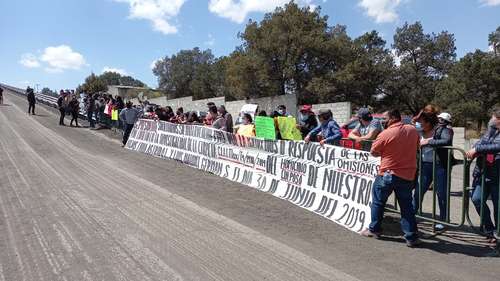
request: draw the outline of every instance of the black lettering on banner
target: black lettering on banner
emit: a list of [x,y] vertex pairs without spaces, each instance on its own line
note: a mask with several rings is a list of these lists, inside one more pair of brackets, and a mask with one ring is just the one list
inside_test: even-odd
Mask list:
[[258,174],[257,183],[257,187],[259,190],[263,190],[266,187],[267,179],[264,175],[260,174]]
[[229,164],[226,164],[224,167],[224,175],[223,173],[222,177],[227,178],[229,177],[229,171],[231,167]]
[[243,177],[241,183],[247,185],[251,185],[253,176],[253,172],[249,170],[244,170]]
[[[324,216],[329,210],[330,212],[329,218],[330,217],[331,217],[335,211],[338,203],[338,200],[333,199],[323,195],[319,206],[315,211],[315,212],[320,214]],[[332,209],[330,210],[330,205]]]
[[276,175],[276,171],[277,161],[278,158],[277,157],[272,155],[268,155],[267,158],[267,162],[266,173],[274,175]]
[[308,185],[312,187],[317,188],[316,183],[317,185],[317,180],[319,168],[313,165],[309,165],[308,173],[308,177],[307,184]]
[[234,167],[232,180],[234,181],[238,181],[240,173],[240,168],[238,167]]
[[266,192],[274,194],[276,192],[280,181],[273,178],[272,177],[270,187],[268,191]]

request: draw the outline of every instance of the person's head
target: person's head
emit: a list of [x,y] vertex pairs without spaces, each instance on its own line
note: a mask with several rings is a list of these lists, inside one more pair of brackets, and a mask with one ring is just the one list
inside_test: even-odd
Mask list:
[[284,105],[279,105],[277,108],[278,113],[281,115],[285,115],[286,113],[286,106]]
[[250,114],[246,113],[243,116],[243,124],[247,125],[252,123],[252,116]]
[[208,112],[211,116],[211,117],[215,119],[218,115],[218,111],[216,106],[211,106],[208,108]]
[[258,116],[267,117],[267,114],[265,110],[261,110],[258,114]]
[[216,106],[214,102],[208,102],[207,105],[208,110],[209,109],[214,106]]
[[227,111],[224,105],[220,105],[218,108],[218,112],[222,115],[224,115],[228,112]]
[[382,122],[384,126],[384,128],[387,128],[393,124],[397,123],[401,121],[401,114],[399,110],[395,109],[391,110],[390,110],[383,113],[383,120]]
[[331,120],[332,118],[332,114],[331,110],[327,109],[320,109],[318,115],[319,120],[322,124]]
[[500,106],[496,106],[492,111],[492,115],[491,118],[489,122],[489,126],[494,127],[495,127],[500,130]]
[[60,95],[63,96],[65,94],[64,90],[61,89],[60,91]]
[[310,105],[303,105],[300,110],[300,113],[304,119],[306,119],[310,116],[315,114],[314,113],[312,110],[312,106]]
[[130,101],[128,101],[126,104],[126,108],[130,109],[131,107],[132,109],[133,103]]
[[452,118],[451,114],[444,112],[437,116],[439,121],[439,124],[445,126],[450,125],[452,122]]
[[176,112],[176,115],[180,116],[183,115],[184,111],[182,107],[179,107]]
[[432,113],[423,112],[420,118],[419,119],[420,124],[421,122],[422,129],[424,132],[428,132],[432,130],[438,123],[438,118],[436,114]]
[[117,96],[116,100],[118,101],[122,101],[122,97],[121,96]]
[[169,113],[173,113],[173,110],[171,106],[166,106],[165,109],[166,112]]
[[360,108],[358,111],[356,116],[358,117],[360,123],[361,123],[365,126],[369,125],[373,118],[371,111],[367,108]]
[[197,116],[196,112],[192,111],[193,112],[189,112],[187,119],[187,122],[190,123],[200,123],[200,121],[198,115]]

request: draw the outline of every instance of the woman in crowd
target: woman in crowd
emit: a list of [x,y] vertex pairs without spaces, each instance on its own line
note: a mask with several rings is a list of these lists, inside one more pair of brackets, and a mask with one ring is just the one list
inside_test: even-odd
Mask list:
[[202,123],[197,114],[195,113],[197,112],[191,111],[193,112],[189,112],[187,117],[186,120],[186,124],[195,125],[201,125]]
[[[500,155],[500,107],[496,107],[493,112],[486,132],[475,145],[474,148],[467,152],[467,157],[472,160],[477,157],[476,166],[473,173],[473,181],[472,185],[474,189],[472,193],[472,201],[479,215],[483,208],[482,230],[489,239],[491,243],[496,243],[496,239],[494,235],[495,230],[498,225],[500,219],[500,215],[498,211],[499,207]],[[493,203],[493,211],[495,224],[491,219],[491,211],[486,202],[490,196]],[[482,178],[484,175],[484,186],[482,186]]]
[[243,122],[239,127],[237,133],[239,135],[245,136],[248,137],[255,137],[255,127],[253,123],[252,125],[252,118],[250,114],[246,113],[245,113],[242,120]]
[[[419,210],[421,202],[425,193],[429,190],[431,183],[434,183],[438,199],[439,215],[438,219],[442,221],[447,221],[448,193],[448,179],[447,175],[448,159],[448,153],[447,149],[439,148],[445,146],[451,146],[453,142],[453,132],[449,127],[451,120],[451,116],[439,115],[447,118],[439,118],[435,112],[422,112],[418,121],[421,125],[421,139],[420,143],[421,149],[421,165],[420,176],[417,180],[416,186],[414,194],[413,206],[416,212]],[[436,224],[435,229],[440,231],[444,229],[443,224]],[[434,149],[436,154],[434,165]],[[435,165],[435,178],[434,175],[434,167]]]
[[79,102],[76,97],[77,96],[73,96],[70,102],[69,101],[69,106],[72,118],[70,122],[70,126],[73,127],[73,123],[75,120],[76,126],[77,127],[79,127],[78,122],[79,106]]

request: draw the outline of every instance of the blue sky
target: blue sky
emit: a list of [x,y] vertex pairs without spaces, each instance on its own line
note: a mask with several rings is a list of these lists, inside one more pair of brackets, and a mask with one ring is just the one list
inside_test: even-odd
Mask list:
[[[28,85],[56,89],[77,87],[92,71],[99,74],[106,69],[112,69],[132,75],[153,87],[157,86],[156,79],[151,70],[151,63],[158,58],[175,53],[182,49],[190,49],[197,46],[203,49],[210,48],[216,56],[229,54],[240,42],[236,34],[243,30],[248,19],[260,20],[266,11],[270,11],[288,1],[285,0],[42,0],[24,0],[8,1],[0,1],[0,82],[24,88]],[[455,34],[458,57],[476,49],[488,50],[487,36],[500,25],[500,0],[297,0],[300,5],[322,6],[322,14],[328,15],[330,25],[339,24],[346,25],[352,38],[374,29],[380,32],[390,47],[395,29],[405,22],[421,21],[426,32],[438,32],[445,30]]]

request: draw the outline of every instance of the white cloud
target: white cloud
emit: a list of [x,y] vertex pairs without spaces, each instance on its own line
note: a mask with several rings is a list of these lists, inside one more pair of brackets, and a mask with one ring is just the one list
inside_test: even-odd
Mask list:
[[107,72],[113,72],[118,73],[122,75],[128,75],[128,74],[124,69],[116,68],[106,66],[102,69],[102,73]]
[[114,0],[117,2],[121,2],[128,3],[130,7],[130,13],[129,17],[132,19],[145,19],[151,21],[153,26],[154,30],[161,32],[164,34],[173,34],[178,32],[177,27],[170,23],[179,13],[181,8],[186,1],[187,0]]
[[72,50],[70,46],[64,45],[58,46],[45,48],[44,53],[40,56],[40,60],[46,63],[48,65],[45,69],[49,72],[57,73],[69,69],[78,70],[83,66],[87,65],[83,56],[79,53]]
[[150,69],[154,69],[156,67],[156,63],[161,60],[162,60],[162,58],[158,58],[160,59],[153,60],[150,65]]
[[31,53],[26,53],[22,55],[20,61],[19,59],[19,63],[28,68],[36,68],[40,67],[40,63],[37,57]]
[[398,19],[398,15],[395,9],[401,4],[402,0],[361,0],[358,5],[364,9],[365,9],[366,13],[369,17],[374,18],[377,23],[392,22],[396,21]]
[[479,0],[483,5],[490,6],[495,6],[500,5],[500,0]]
[[[226,18],[238,23],[243,23],[248,14],[254,12],[269,12],[273,11],[276,7],[281,6],[290,2],[289,0],[265,0],[267,1],[259,0],[210,0],[209,4],[209,8],[210,12],[214,13],[221,17]],[[313,1],[314,0],[299,0],[295,2],[303,6],[311,6]]]

